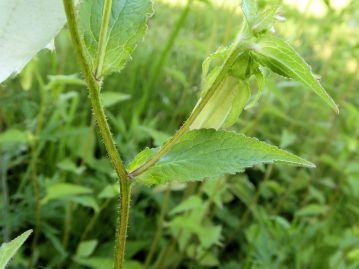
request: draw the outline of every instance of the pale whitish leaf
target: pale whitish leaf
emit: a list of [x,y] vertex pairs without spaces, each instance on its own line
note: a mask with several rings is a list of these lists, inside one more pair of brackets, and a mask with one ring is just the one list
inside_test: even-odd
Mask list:
[[28,230],[8,243],[3,243],[0,248],[0,269],[4,269],[7,264],[8,264],[10,260],[16,253],[21,246],[26,240],[32,232],[32,230]]
[[320,83],[313,75],[310,67],[298,53],[287,43],[279,39],[273,38],[264,38],[254,45],[253,46],[253,51],[260,63],[265,66],[271,69],[272,71],[281,75],[301,82],[310,88],[319,96],[338,113],[339,111],[337,106],[333,100],[321,85]]
[[211,129],[204,129],[187,132],[176,145],[153,166],[138,177],[138,181],[145,184],[159,184],[166,183],[173,180],[185,182],[195,180],[201,180],[205,178],[211,178],[225,174],[232,174],[243,171],[245,168],[264,163],[272,163],[277,162],[309,167],[315,167],[312,163],[274,146],[261,142],[254,138],[247,137],[241,134],[237,134],[232,132],[218,131]]
[[[101,76],[114,72],[120,72],[130,57],[136,46],[138,41],[142,39],[147,26],[146,23],[148,18],[152,13],[152,4],[150,0],[113,0],[107,35],[106,48],[103,68]],[[95,0],[91,1],[83,1],[80,8],[79,23],[83,38],[92,67],[94,72],[96,58],[98,47],[101,24],[102,13],[104,0]]]
[[13,73],[19,73],[26,64],[42,49],[46,47],[57,34],[66,22],[62,1],[56,0],[0,0],[0,83],[7,78]]
[[68,198],[68,197],[80,195],[92,193],[91,189],[86,187],[68,183],[56,183],[47,187],[46,191],[46,195],[41,201],[42,204],[45,204],[51,200]]
[[108,92],[102,92],[101,95],[102,100],[104,107],[109,107],[114,105],[120,102],[125,101],[130,99],[131,97],[130,95],[116,92],[112,92],[106,91]]

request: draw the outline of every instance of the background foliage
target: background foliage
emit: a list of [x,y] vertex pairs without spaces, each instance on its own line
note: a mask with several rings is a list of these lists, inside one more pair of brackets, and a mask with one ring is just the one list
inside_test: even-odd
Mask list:
[[[133,193],[127,250],[127,268],[334,268],[359,268],[359,262],[359,112],[358,77],[359,55],[358,31],[359,9],[358,1],[303,1],[300,8],[286,0],[281,7],[281,14],[288,20],[276,27],[277,33],[289,40],[311,65],[323,85],[338,103],[341,111],[338,117],[301,84],[273,75],[269,77],[260,102],[253,109],[244,111],[234,129],[249,136],[254,136],[304,157],[317,165],[317,169],[296,168],[278,165],[258,166],[241,174],[213,179],[202,183],[164,185],[152,191],[149,187],[137,186]],[[41,198],[41,233],[34,257],[38,268],[111,268],[118,191],[114,174],[94,125],[86,90],[80,75],[66,28],[56,39],[56,53],[42,51],[16,79],[8,81],[0,86],[0,113],[1,241],[7,241],[35,225],[34,210],[36,204],[31,185],[32,180],[39,179]],[[236,1],[180,1],[158,0],[144,41],[137,49],[132,60],[120,74],[113,74],[105,81],[103,95],[109,121],[123,156],[132,157],[146,146],[159,146],[174,132],[190,113],[199,93],[202,61],[219,46],[228,44],[238,32],[242,14]],[[31,251],[30,239],[9,268],[25,268]]]

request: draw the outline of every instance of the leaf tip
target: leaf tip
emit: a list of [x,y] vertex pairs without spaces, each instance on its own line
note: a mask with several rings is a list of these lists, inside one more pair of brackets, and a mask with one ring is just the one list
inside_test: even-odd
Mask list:
[[307,167],[313,169],[317,167],[314,163],[308,162],[307,163]]
[[340,113],[339,107],[335,104],[334,110],[338,116]]

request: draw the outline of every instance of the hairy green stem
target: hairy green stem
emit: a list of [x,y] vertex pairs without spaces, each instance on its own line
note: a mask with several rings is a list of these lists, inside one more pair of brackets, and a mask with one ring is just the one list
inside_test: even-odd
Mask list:
[[102,20],[100,32],[98,49],[95,67],[96,67],[95,75],[96,79],[100,79],[103,67],[104,62],[107,43],[107,34],[109,21],[111,10],[112,4],[112,0],[105,0],[104,3]]
[[94,116],[96,120],[108,154],[118,176],[120,183],[120,211],[116,235],[115,265],[115,269],[121,269],[123,264],[125,244],[127,230],[130,195],[130,185],[129,178],[113,139],[105,114],[100,95],[100,84],[99,84],[91,71],[90,65],[85,55],[85,48],[80,35],[76,18],[75,9],[72,0],[63,0],[63,2],[67,18],[68,25],[73,43],[89,90],[89,94],[93,110]]
[[190,127],[197,117],[202,111],[216,91],[220,86],[226,76],[228,72],[235,62],[240,52],[243,48],[240,44],[240,38],[238,38],[231,52],[222,66],[221,70],[201,101],[195,108],[192,113],[186,121],[182,126],[169,141],[165,143],[161,149],[149,160],[144,164],[130,174],[131,177],[135,177],[146,171],[146,170],[152,166],[175,145],[178,141],[190,128]]
[[131,181],[126,181],[123,186],[121,186],[120,212],[118,215],[117,226],[116,236],[115,249],[115,269],[122,269],[125,253],[125,245],[127,236],[127,232],[129,213],[130,201],[131,185]]
[[107,151],[117,173],[121,181],[125,181],[128,179],[126,171],[111,134],[109,126],[107,122],[104,110],[100,96],[100,87],[97,82],[91,71],[89,62],[85,56],[84,48],[79,32],[76,19],[74,6],[71,0],[63,0],[68,22],[69,27],[73,43],[75,47],[89,91],[91,101],[94,115],[101,133]]

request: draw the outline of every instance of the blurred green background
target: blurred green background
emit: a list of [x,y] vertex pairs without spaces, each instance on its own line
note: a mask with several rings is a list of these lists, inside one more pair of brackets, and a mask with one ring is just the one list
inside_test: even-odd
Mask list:
[[[323,268],[340,269],[359,268],[359,48],[359,1],[314,0],[300,1],[286,0],[281,3],[281,13],[287,20],[276,25],[276,34],[289,41],[311,65],[313,71],[341,108],[337,116],[317,97],[301,84],[273,75],[269,76],[260,102],[253,108],[244,112],[234,129],[290,151],[316,164],[317,168],[312,170],[281,165],[258,166],[241,174],[208,180],[202,183],[174,184],[154,188],[134,186],[126,258],[126,269],[149,268]],[[111,268],[118,197],[116,178],[94,123],[87,94],[67,31],[65,28],[56,39],[56,52],[43,51],[31,61],[19,76],[0,85],[0,166],[1,194],[0,241],[7,241],[27,229],[35,227],[35,201],[31,182],[38,180],[41,207],[40,234],[33,258],[37,268],[85,268],[104,269]],[[230,44],[240,27],[242,15],[239,0],[203,1],[155,0],[155,14],[150,21],[146,36],[121,74],[113,74],[104,81],[103,97],[109,122],[122,155],[128,163],[144,146],[159,146],[183,123],[195,104],[200,90],[202,61],[218,47]],[[30,238],[8,268],[26,268],[32,251]],[[266,1],[259,1],[260,6],[266,6]]]

